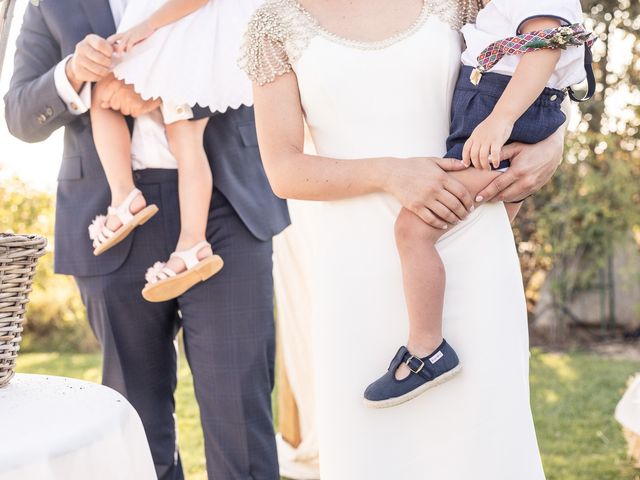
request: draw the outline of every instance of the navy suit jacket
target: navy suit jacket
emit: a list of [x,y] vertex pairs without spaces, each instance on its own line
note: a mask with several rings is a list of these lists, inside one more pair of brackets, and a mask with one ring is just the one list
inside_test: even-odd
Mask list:
[[[63,159],[58,179],[55,242],[55,266],[58,273],[80,276],[104,275],[117,270],[128,257],[133,235],[111,250],[97,258],[93,256],[87,228],[94,216],[105,211],[110,199],[108,184],[93,142],[89,113],[73,116],[58,95],[54,82],[54,69],[62,59],[74,52],[76,44],[92,33],[105,38],[116,31],[108,0],[41,0],[38,6],[28,5],[17,44],[14,73],[5,101],[5,111],[8,128],[13,135],[27,142],[42,142],[60,127],[65,127]],[[274,195],[268,183],[259,154],[252,107],[242,107],[237,110],[229,109],[226,113],[213,115],[206,131],[204,140],[214,179],[214,187],[226,197],[246,226],[257,239],[269,240],[290,223],[286,203]]]

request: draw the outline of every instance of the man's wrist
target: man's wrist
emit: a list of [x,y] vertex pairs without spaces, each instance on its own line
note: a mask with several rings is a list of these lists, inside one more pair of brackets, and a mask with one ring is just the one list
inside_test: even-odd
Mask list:
[[78,93],[81,91],[85,83],[85,82],[78,80],[73,70],[72,66],[73,56],[71,56],[67,61],[65,65],[65,73],[73,89]]

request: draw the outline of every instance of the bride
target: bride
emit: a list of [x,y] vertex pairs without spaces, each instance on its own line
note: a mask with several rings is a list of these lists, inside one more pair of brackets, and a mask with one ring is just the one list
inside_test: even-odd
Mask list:
[[[255,84],[255,106],[261,153],[274,191],[283,198],[317,201],[310,210],[309,276],[313,308],[314,348],[321,472],[322,480],[470,479],[495,480],[544,480],[529,402],[527,316],[517,254],[504,205],[487,200],[518,201],[536,191],[551,177],[561,158],[562,131],[537,145],[507,147],[513,166],[474,198],[449,172],[462,168],[461,162],[441,159],[448,134],[451,95],[458,74],[462,44],[458,29],[475,18],[479,7],[476,0],[269,0],[257,12],[249,28],[242,62]],[[446,222],[454,226],[437,244],[447,273],[444,319],[445,334],[456,346],[465,369],[456,378],[411,402],[389,410],[370,410],[361,401],[367,383],[386,367],[390,355],[407,337],[407,313],[403,296],[400,264],[394,241],[394,223],[402,205],[436,228]],[[304,154],[304,120],[309,127],[318,155]]]

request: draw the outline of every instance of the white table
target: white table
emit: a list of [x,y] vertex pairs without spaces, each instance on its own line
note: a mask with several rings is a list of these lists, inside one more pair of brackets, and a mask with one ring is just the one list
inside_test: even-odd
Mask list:
[[142,424],[135,410],[120,394],[104,386],[68,378],[49,376],[18,374],[6,388],[0,389],[0,480],[154,480],[156,477],[150,452]]
[[615,417],[623,426],[637,435],[640,436],[640,374],[637,374],[633,380],[622,398],[616,408]]

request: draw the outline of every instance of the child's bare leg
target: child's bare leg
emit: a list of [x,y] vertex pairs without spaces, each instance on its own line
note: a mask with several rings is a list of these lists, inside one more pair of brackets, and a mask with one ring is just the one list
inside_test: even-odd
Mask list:
[[[203,136],[208,119],[192,121],[179,121],[166,126],[167,137],[170,148],[178,163],[180,213],[181,231],[176,250],[181,251],[189,249],[198,243],[206,240],[206,230],[213,187],[212,175],[209,163],[203,145]],[[170,259],[167,266],[177,273],[184,270],[184,265],[180,260]],[[198,258],[202,259],[213,254],[211,249],[207,248],[198,252]]]
[[522,202],[518,203],[505,203],[505,207],[511,223],[513,223],[519,212],[522,206]]
[[[124,117],[120,113],[110,109],[101,107],[99,100],[103,83],[99,81],[95,86],[92,95],[92,105],[90,111],[94,142],[101,162],[107,178],[111,193],[111,206],[116,207],[122,203],[135,187],[133,177],[131,161],[131,144],[130,133]],[[146,206],[143,196],[137,196],[131,206],[132,212],[137,212]],[[121,226],[120,220],[114,216],[109,216],[107,220],[107,227],[114,231]]]
[[[431,227],[410,211],[403,209],[398,217],[395,227],[396,240],[402,266],[404,288],[410,323],[409,336],[407,347],[412,354],[418,357],[427,357],[442,343],[442,317],[445,288],[445,273],[444,266],[435,246],[437,241],[446,231]],[[501,173],[471,168],[451,174],[468,189],[473,197]],[[403,363],[395,374],[398,379],[406,377],[411,371]]]

